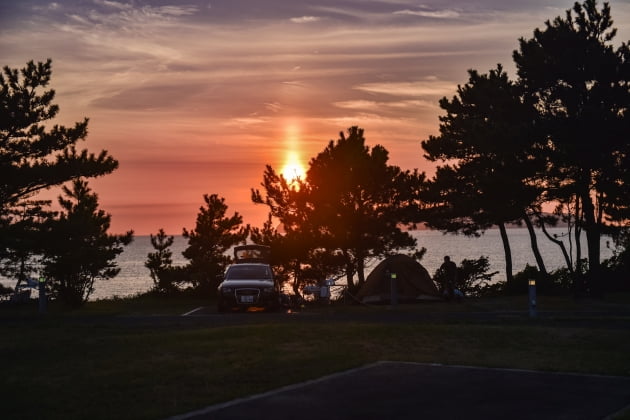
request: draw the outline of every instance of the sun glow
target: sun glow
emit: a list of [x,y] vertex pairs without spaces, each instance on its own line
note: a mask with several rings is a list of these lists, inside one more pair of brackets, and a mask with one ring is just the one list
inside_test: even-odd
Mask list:
[[304,180],[306,172],[304,167],[300,161],[298,154],[294,152],[290,152],[287,156],[285,163],[281,171],[282,176],[289,182],[294,182],[299,179]]

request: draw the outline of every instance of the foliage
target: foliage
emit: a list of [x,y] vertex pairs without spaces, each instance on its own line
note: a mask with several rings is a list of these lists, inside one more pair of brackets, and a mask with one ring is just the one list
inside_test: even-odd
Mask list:
[[[341,276],[343,271],[343,260],[340,253],[313,246],[318,241],[305,229],[288,229],[281,234],[277,229],[272,227],[272,217],[270,213],[262,229],[251,228],[251,239],[254,243],[269,246],[271,250],[271,263],[276,279],[283,283],[288,283],[295,294],[300,296],[302,288],[308,285],[320,283],[323,279]],[[273,171],[272,167],[267,169]]]
[[[278,218],[286,232],[285,240],[291,244],[291,255],[287,255],[286,261],[293,265],[292,271],[296,273],[305,264],[311,272],[308,276],[324,277],[344,271],[351,291],[358,288],[365,280],[364,268],[368,258],[385,255],[399,249],[415,247],[415,240],[400,228],[400,224],[411,222],[409,208],[421,176],[388,164],[388,151],[380,145],[371,148],[365,145],[363,130],[357,127],[350,127],[347,135],[342,132],[336,142],[330,141],[327,147],[310,161],[306,179],[290,184],[268,165],[262,185],[265,190],[265,197],[257,190],[252,191],[253,202],[269,205],[271,216]],[[358,279],[354,281],[355,273]]]
[[51,89],[39,93],[40,89],[46,87],[50,82],[52,70],[50,58],[44,63],[40,62],[36,64],[32,61],[20,70],[4,67],[0,79],[0,211],[3,215],[8,207],[43,189],[60,184],[77,177],[94,177],[109,173],[117,168],[118,162],[104,151],[96,155],[76,150],[76,144],[87,136],[88,119],[75,123],[74,127],[68,128],[57,124],[48,130],[43,123],[56,117],[59,110],[58,106],[52,103],[56,92]]
[[[591,281],[599,277],[600,236],[615,230],[630,217],[630,206],[627,199],[630,192],[630,145],[627,134],[630,130],[630,46],[625,43],[616,49],[610,44],[615,36],[608,3],[599,9],[595,0],[578,3],[562,17],[547,22],[544,30],[536,29],[531,40],[520,39],[520,50],[513,52],[519,78],[516,84],[510,81],[500,65],[486,76],[470,70],[468,84],[458,87],[457,95],[452,100],[442,99],[439,104],[447,113],[440,118],[440,136],[430,138],[422,143],[426,159],[447,162],[437,168],[435,176],[422,186],[421,198],[427,205],[419,215],[431,226],[444,231],[476,235],[491,226],[498,225],[501,230],[506,257],[506,278],[511,281],[511,253],[504,223],[524,221],[528,228],[536,261],[542,276],[547,275],[543,259],[539,252],[530,216],[537,215],[536,222],[545,223],[552,220],[541,216],[541,203],[554,202],[559,205],[558,217],[565,208],[573,213],[567,221],[576,239],[584,229],[588,242],[589,289],[594,291],[598,283]],[[580,289],[582,261],[579,240],[575,240],[575,259],[563,248],[569,271],[576,271],[574,288]],[[549,236],[558,246],[563,243]]]
[[107,234],[110,226],[111,216],[98,208],[98,196],[89,189],[87,182],[76,179],[72,184],[72,189],[64,186],[63,191],[68,198],[59,197],[59,204],[63,210],[58,218],[49,221],[47,233],[48,239],[45,244],[43,270],[54,296],[73,307],[78,307],[85,303],[94,289],[95,280],[105,280],[115,277],[120,270],[116,265],[115,259],[133,239],[133,232],[130,231],[123,235]]
[[516,295],[527,294],[530,280],[536,280],[536,291],[538,295],[545,295],[549,296],[566,295],[573,293],[575,286],[578,282],[575,276],[580,274],[572,273],[566,268],[559,269],[551,272],[546,275],[541,275],[540,271],[535,267],[528,264],[523,270],[515,274],[513,282],[505,283],[498,283],[499,294],[510,295]]
[[144,266],[149,269],[151,277],[154,283],[153,290],[158,293],[171,294],[179,290],[177,285],[185,279],[185,269],[182,267],[174,267],[172,264],[172,252],[170,248],[173,244],[174,240],[174,236],[168,236],[163,229],[159,229],[158,233],[155,236],[151,233],[150,240],[155,252],[149,253]]
[[42,229],[43,224],[56,214],[46,209],[50,205],[49,201],[22,200],[20,204],[9,209],[6,214],[5,223],[0,229],[3,233],[0,240],[0,259],[4,260],[0,270],[0,274],[8,278],[16,279],[16,289],[30,277],[34,277],[39,267],[39,257],[42,252],[45,239]]
[[[275,279],[282,284],[289,283],[294,293],[298,295],[303,287],[309,283],[310,272],[310,249],[309,238],[300,231],[292,230],[280,233],[277,228],[273,227],[273,220],[270,213],[267,220],[261,228],[252,227],[250,237],[254,243],[269,246],[271,250],[271,258],[270,262],[273,270]],[[269,166],[268,170],[273,171]]]
[[[496,287],[491,283],[492,279],[498,272],[490,272],[490,267],[489,258],[482,256],[475,260],[471,259],[463,259],[457,269],[457,278],[455,288],[462,292],[464,296],[470,297],[474,297],[494,294]],[[433,277],[434,282],[437,284],[441,294],[445,293],[444,286],[446,282],[446,273],[442,268],[438,268]]]
[[14,289],[10,287],[7,287],[2,284],[0,284],[0,297],[4,295],[8,295],[13,293],[14,291]]
[[500,65],[486,74],[480,74],[474,70],[470,70],[468,84],[458,87],[457,95],[450,100],[443,98],[439,106],[447,112],[440,119],[440,136],[431,136],[421,144],[426,158],[431,161],[439,160],[451,163],[439,166],[435,176],[427,182],[421,198],[431,205],[425,212],[428,225],[452,232],[462,232],[471,236],[499,222],[510,222],[521,218],[525,208],[535,200],[539,193],[536,186],[524,182],[534,171],[531,160],[531,142],[535,137],[530,124],[532,109],[520,99],[518,87],[510,81]]
[[575,203],[573,218],[586,231],[591,289],[598,286],[593,280],[599,278],[600,236],[608,231],[609,224],[629,219],[628,203],[630,144],[627,133],[630,127],[630,48],[626,42],[616,49],[610,44],[616,35],[608,3],[598,9],[596,0],[585,0],[583,4],[577,3],[561,17],[546,22],[544,30],[536,29],[531,40],[520,39],[520,50],[514,52],[520,83],[529,99],[534,102],[538,113],[537,119],[547,141],[543,150],[546,154],[548,165],[541,179],[546,185],[547,199]]
[[48,126],[49,122],[58,116],[59,107],[52,103],[56,91],[46,88],[50,83],[52,72],[52,60],[44,62],[29,62],[21,70],[4,67],[0,76],[0,248],[1,274],[17,279],[16,289],[28,276],[33,275],[48,239],[44,239],[42,228],[55,214],[48,209],[50,202],[30,199],[40,191],[82,177],[96,177],[110,173],[117,168],[118,162],[104,151],[96,155],[77,149],[77,143],[87,137],[88,119],[75,123],[72,128],[60,125]]
[[222,275],[232,258],[224,254],[232,247],[240,243],[244,243],[248,233],[248,228],[242,225],[242,217],[237,211],[230,217],[226,216],[228,207],[225,203],[225,199],[215,194],[210,195],[204,194],[204,200],[205,206],[200,207],[195,228],[191,230],[183,229],[183,235],[188,241],[188,246],[182,255],[190,261],[187,269],[189,276],[188,280],[194,288],[203,293],[216,293],[217,278]]
[[419,214],[429,226],[445,231],[477,236],[486,229],[498,225],[502,230],[506,260],[506,278],[511,279],[511,253],[504,224],[524,219],[528,223],[527,209],[535,206],[541,193],[538,185],[529,181],[542,168],[542,163],[532,158],[537,147],[537,135],[531,123],[534,113],[533,107],[521,98],[519,86],[509,80],[502,66],[498,65],[487,74],[480,74],[475,70],[469,70],[469,83],[458,87],[457,95],[450,100],[443,98],[439,106],[446,111],[446,115],[440,117],[440,135],[430,137],[422,143],[426,159],[446,162],[437,168],[435,176],[423,185],[421,197],[426,206]]
[[613,252],[613,256],[604,262],[605,272],[605,279],[606,283],[604,286],[606,291],[630,291],[630,228],[627,227],[617,232],[613,237],[614,245]]

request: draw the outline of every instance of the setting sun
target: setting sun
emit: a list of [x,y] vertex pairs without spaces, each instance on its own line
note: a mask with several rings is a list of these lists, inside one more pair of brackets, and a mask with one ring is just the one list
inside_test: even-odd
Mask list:
[[281,174],[287,181],[292,182],[298,179],[303,180],[305,176],[306,172],[304,167],[300,161],[298,155],[294,152],[290,152],[287,156],[286,162],[282,168]]

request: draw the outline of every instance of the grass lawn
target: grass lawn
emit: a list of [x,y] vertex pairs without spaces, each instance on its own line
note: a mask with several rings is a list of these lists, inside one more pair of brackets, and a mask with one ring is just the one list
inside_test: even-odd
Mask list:
[[[541,299],[540,305],[553,312],[535,320],[509,312],[499,316],[478,317],[471,314],[521,310],[526,313],[521,297],[472,301],[459,305],[436,304],[371,307],[308,307],[299,314],[240,314],[200,317],[191,322],[177,322],[178,318],[155,317],[156,323],[144,315],[177,315],[206,303],[201,301],[147,298],[91,303],[81,310],[68,313],[52,308],[47,316],[36,316],[36,308],[0,307],[0,353],[3,369],[1,387],[3,418],[92,419],[160,419],[216,403],[272,389],[380,360],[410,361],[604,374],[630,376],[630,335],[626,327],[630,322],[628,296],[600,301],[576,302],[566,298]],[[237,317],[237,323],[221,322],[222,317]],[[143,322],[135,322],[136,315],[142,315]]]

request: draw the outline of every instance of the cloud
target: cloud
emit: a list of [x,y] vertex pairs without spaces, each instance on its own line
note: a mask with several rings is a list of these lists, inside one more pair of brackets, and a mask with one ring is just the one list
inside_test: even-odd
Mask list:
[[95,4],[112,8],[122,10],[128,10],[133,8],[134,7],[130,4],[122,3],[116,1],[106,0],[92,0]]
[[130,4],[107,0],[93,0],[95,4],[102,7],[99,9],[79,10],[70,15],[73,21],[83,26],[73,28],[77,31],[86,31],[90,33],[96,33],[100,31],[106,31],[110,34],[120,30],[127,33],[134,32],[152,34],[146,31],[152,26],[160,26],[172,22],[174,18],[191,15],[198,11],[198,7],[193,5],[180,5],[150,6],[134,7]]
[[277,102],[266,102],[268,103],[264,103],[265,108],[270,111],[274,113],[276,113],[282,110],[282,108],[283,108],[281,104]]
[[379,106],[379,103],[375,101],[363,100],[350,100],[346,101],[333,102],[333,105],[339,108],[348,109],[376,110]]
[[35,5],[31,6],[31,10],[35,12],[57,11],[62,9],[62,7],[59,3],[55,2],[51,2],[46,5]]
[[269,118],[254,116],[249,117],[233,118],[229,120],[224,122],[223,125],[228,126],[234,126],[245,129],[253,125],[257,125],[264,124],[269,122]]
[[309,23],[316,22],[321,20],[321,18],[314,16],[302,16],[300,17],[293,17],[289,20],[294,23]]
[[398,15],[403,15],[423,17],[442,19],[458,18],[460,16],[460,12],[453,10],[438,10],[434,11],[424,10],[414,10],[406,9],[393,12],[393,14]]
[[305,87],[305,85],[303,82],[299,81],[282,81],[281,83],[284,85],[298,87]]
[[334,102],[333,105],[339,108],[345,109],[364,110],[374,111],[381,110],[389,110],[412,109],[416,110],[422,107],[435,107],[436,105],[435,101],[412,100],[406,100],[386,102],[382,101],[358,100],[348,100],[346,101],[342,101]]
[[430,78],[421,81],[405,82],[381,82],[365,83],[361,85],[354,86],[354,89],[374,94],[382,94],[394,96],[409,97],[439,97],[451,94],[455,91],[456,87],[452,82],[441,81]]

